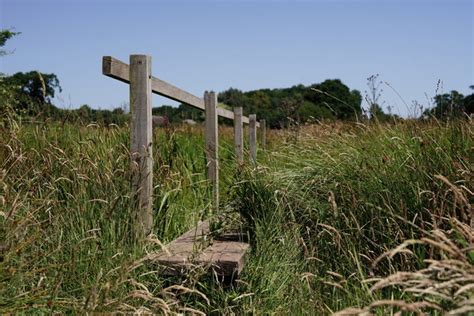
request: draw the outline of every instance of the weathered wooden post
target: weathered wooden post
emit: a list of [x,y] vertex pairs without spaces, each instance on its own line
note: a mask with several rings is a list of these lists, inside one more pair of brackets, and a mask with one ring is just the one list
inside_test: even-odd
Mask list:
[[152,121],[151,98],[151,57],[146,55],[130,55],[130,66],[129,70],[130,86],[130,106],[132,115],[131,128],[131,154],[133,174],[132,181],[133,194],[138,208],[137,213],[139,222],[142,227],[142,232],[145,237],[151,233],[153,221],[152,212],[152,207],[153,203],[152,196],[153,191],[152,172],[153,163],[152,158]]
[[266,147],[266,121],[265,119],[261,119],[260,121],[261,133],[261,147],[264,151]]
[[252,114],[250,115],[249,116],[249,141],[250,159],[253,164],[256,165],[257,146],[256,141],[257,141],[256,118],[256,114]]
[[205,149],[207,161],[208,173],[208,178],[211,182],[213,193],[213,209],[215,213],[219,208],[219,173],[218,150],[218,117],[216,112],[217,98],[215,92],[206,92],[204,93],[205,113]]
[[242,107],[235,107],[234,110],[234,139],[236,158],[238,163],[241,164],[243,163],[243,123],[242,119],[243,111]]

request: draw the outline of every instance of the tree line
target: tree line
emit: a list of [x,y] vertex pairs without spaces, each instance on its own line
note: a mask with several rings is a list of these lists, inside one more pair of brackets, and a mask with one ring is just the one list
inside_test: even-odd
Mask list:
[[[377,75],[367,78],[368,91],[365,92],[365,100],[369,106],[365,111],[362,106],[363,97],[360,91],[351,89],[339,79],[329,79],[322,82],[306,86],[301,84],[287,88],[271,89],[261,89],[245,92],[232,87],[218,94],[219,106],[229,108],[242,107],[245,115],[256,113],[258,118],[265,118],[270,128],[286,128],[293,124],[301,124],[324,120],[334,120],[351,121],[374,120],[383,121],[400,119],[399,117],[383,110],[380,101],[380,83]],[[94,122],[105,125],[115,124],[122,125],[128,122],[129,116],[126,110],[122,108],[99,110],[85,104],[74,110],[61,109],[52,104],[52,100],[61,89],[60,82],[56,74],[32,71],[28,72],[19,72],[9,76],[0,73],[0,114],[4,119],[13,115],[36,120],[54,120],[86,124]],[[424,111],[422,118],[435,117],[439,119],[450,117],[461,117],[472,114],[474,110],[474,93],[465,96],[455,90],[449,93],[439,94],[434,97],[434,106]],[[166,117],[166,122],[177,123],[190,119],[198,122],[204,120],[204,114],[199,110],[181,103],[176,107],[165,105],[153,108],[152,114]],[[7,54],[2,48],[7,40],[18,34],[9,30],[0,30],[0,56]],[[222,120],[223,124],[232,122]]]

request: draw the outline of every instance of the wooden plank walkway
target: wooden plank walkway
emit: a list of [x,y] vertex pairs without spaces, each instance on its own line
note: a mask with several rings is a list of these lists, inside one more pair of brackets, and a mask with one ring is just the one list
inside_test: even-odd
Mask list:
[[201,266],[212,269],[219,275],[228,276],[236,276],[242,271],[244,264],[245,254],[249,248],[249,244],[238,240],[240,236],[234,233],[224,234],[216,239],[211,240],[209,225],[208,220],[200,223],[195,227],[187,232],[167,245],[165,250],[160,253],[154,258],[154,262],[165,267],[164,272],[171,275],[182,274],[197,266]]

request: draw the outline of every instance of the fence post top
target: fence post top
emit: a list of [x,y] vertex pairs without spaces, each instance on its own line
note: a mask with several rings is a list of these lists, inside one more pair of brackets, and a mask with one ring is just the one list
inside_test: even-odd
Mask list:
[[[151,55],[143,54],[130,54],[130,58],[151,58]],[[110,56],[105,56],[108,57]]]
[[211,90],[212,91],[207,91],[207,89],[204,93],[204,96],[208,95],[213,96],[215,95],[215,92]]
[[[130,64],[134,64],[133,63],[140,65],[145,64],[147,64],[151,66],[152,57],[148,55],[140,55],[136,54],[134,55],[130,55]],[[151,80],[151,75],[150,78]]]

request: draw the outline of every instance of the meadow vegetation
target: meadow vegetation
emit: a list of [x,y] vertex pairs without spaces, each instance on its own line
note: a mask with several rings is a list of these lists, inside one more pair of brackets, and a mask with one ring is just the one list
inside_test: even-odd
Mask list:
[[[369,78],[368,113],[362,113],[360,92],[347,88],[340,80],[327,80],[317,85],[245,92],[230,88],[220,94],[219,101],[231,106],[244,106],[245,112],[254,111],[276,129],[268,131],[266,151],[259,149],[257,166],[246,163],[238,167],[234,158],[232,128],[220,127],[220,160],[221,202],[219,214],[213,214],[210,207],[211,191],[206,176],[203,127],[174,124],[155,130],[153,138],[154,218],[153,234],[144,239],[137,238],[131,193],[130,143],[129,115],[122,110],[94,110],[86,105],[72,111],[55,108],[50,102],[60,88],[56,75],[28,72],[7,76],[0,73],[0,313],[87,313],[108,312],[174,314],[355,314],[423,313],[461,315],[474,312],[474,288],[473,141],[472,118],[474,95],[464,96],[454,92],[436,95],[432,109],[424,110],[424,119],[402,119],[381,110],[377,75]],[[207,217],[211,219],[214,234],[229,224],[238,225],[247,236],[252,247],[241,275],[232,282],[224,282],[200,265],[184,276],[166,277],[153,258],[166,244]],[[173,114],[177,121],[198,114],[181,107],[154,109],[154,114]],[[0,56],[7,54],[1,47],[16,33],[3,30],[0,34]]]
[[305,126],[293,131],[270,131],[267,151],[259,151],[258,167],[236,167],[232,150],[232,132],[230,128],[221,128],[221,175],[223,199],[219,221],[239,220],[250,237],[252,248],[243,272],[233,283],[227,285],[198,267],[185,276],[166,278],[152,261],[153,253],[204,218],[210,217],[210,192],[205,176],[205,160],[202,127],[178,126],[155,130],[154,139],[154,234],[145,240],[134,239],[130,197],[129,132],[128,127],[78,126],[67,124],[25,124],[10,120],[9,127],[0,129],[0,247],[0,312],[128,312],[233,314],[252,313],[308,314],[336,312],[345,309],[346,313],[404,311],[425,311],[472,310],[473,281],[472,218],[472,123],[467,121],[429,122],[404,121],[395,124],[327,123]]

